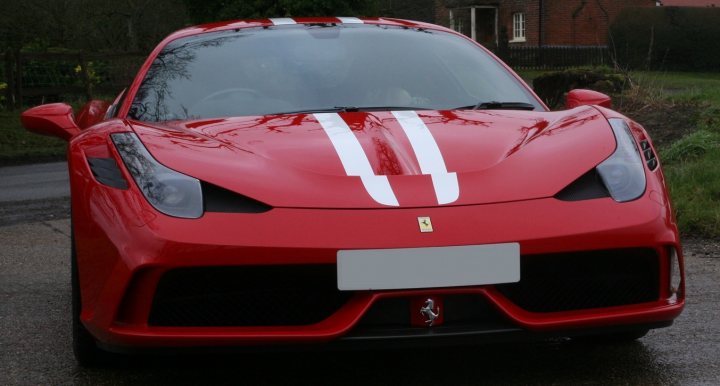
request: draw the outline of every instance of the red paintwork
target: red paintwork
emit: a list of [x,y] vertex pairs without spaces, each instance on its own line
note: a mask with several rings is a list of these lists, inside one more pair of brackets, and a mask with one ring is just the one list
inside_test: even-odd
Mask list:
[[[235,345],[329,341],[350,332],[373,303],[387,297],[439,297],[455,293],[476,294],[487,299],[508,320],[530,331],[564,331],[572,329],[668,321],[678,316],[684,305],[684,290],[676,298],[669,293],[668,247],[676,247],[683,267],[677,228],[660,168],[646,171],[647,186],[642,198],[621,205],[609,198],[570,202],[553,199],[556,193],[609,156],[616,146],[606,118],[624,117],[606,108],[585,106],[562,112],[494,111],[421,111],[417,113],[430,129],[445,159],[447,170],[458,174],[460,198],[450,205],[437,206],[430,177],[422,175],[407,139],[389,112],[341,114],[355,134],[376,173],[388,175],[401,207],[388,208],[371,200],[357,177],[347,177],[328,139],[312,115],[265,116],[151,124],[125,120],[129,104],[150,63],[162,46],[179,37],[208,31],[268,25],[268,20],[205,25],[177,32],[163,41],[143,66],[116,117],[82,131],[70,141],[69,160],[72,212],[82,298],[81,321],[98,340],[108,345],[151,346]],[[165,271],[180,267],[203,266],[295,264],[335,264],[338,249],[401,248],[498,243],[519,242],[523,255],[615,248],[647,247],[656,249],[661,257],[661,297],[652,303],[572,312],[532,313],[518,308],[491,286],[405,291],[361,291],[330,318],[310,326],[186,328],[152,327],[146,324],[156,284]],[[177,219],[157,212],[140,193],[126,169],[121,171],[132,187],[122,191],[97,183],[88,167],[87,156],[120,159],[108,136],[115,132],[136,132],[153,156],[168,167],[274,206],[273,210],[259,214],[207,213],[198,219]],[[448,30],[427,24],[384,19],[366,19],[365,23],[378,23]],[[416,219],[422,216],[431,216],[435,232],[420,233]],[[637,140],[648,138],[642,127],[628,120]],[[299,22],[318,22],[326,19],[303,19]]]
[[97,100],[91,100],[83,106],[77,115],[77,125],[82,129],[84,129],[94,125],[102,121],[110,105],[107,101]]
[[596,105],[608,108],[612,108],[612,101],[610,97],[602,93],[593,90],[581,89],[575,89],[570,91],[569,91],[566,97],[566,108],[570,109],[581,106],[588,105]]
[[[526,329],[540,331],[671,320],[681,312],[685,298],[673,299],[665,289],[656,303],[577,312],[535,314],[519,309],[490,287],[432,290],[359,292],[353,300],[330,318],[316,325],[296,327],[214,328],[152,328],[145,324],[156,282],[166,270],[182,266],[334,263],[337,249],[418,247],[491,243],[518,241],[524,254],[631,247],[654,247],[665,257],[667,245],[679,248],[677,232],[660,171],[647,171],[648,185],[643,198],[619,205],[610,198],[576,202],[564,202],[548,197],[480,205],[359,210],[347,209],[318,210],[297,207],[277,208],[261,215],[208,213],[198,220],[180,220],[157,213],[135,189],[123,191],[102,186],[95,182],[87,166],[82,150],[115,153],[106,138],[110,132],[131,130],[131,126],[121,120],[112,120],[97,126],[72,141],[70,159],[73,196],[73,213],[83,294],[83,319],[94,334],[107,344],[155,346],[218,345],[329,340],[343,335],[353,327],[373,302],[388,296],[419,296],[464,292],[484,296],[511,320]],[[418,216],[431,216],[436,232],[423,234],[415,228]],[[560,136],[570,132],[586,133],[586,127],[570,125]],[[559,117],[567,113],[502,113]],[[131,311],[118,316],[118,308],[123,298]],[[663,259],[661,283],[667,283],[668,264]],[[187,142],[177,142],[173,145],[188,148],[188,159],[194,159]],[[346,189],[358,196],[365,194],[361,186]],[[634,123],[632,127],[638,137],[647,135]],[[228,146],[216,146],[207,151],[228,151]],[[198,163],[196,173],[207,170],[207,165]],[[151,151],[160,158],[163,153],[159,146]],[[281,135],[266,127],[266,136]],[[596,131],[609,133],[608,128],[597,127]],[[308,154],[319,152],[310,145]],[[588,113],[590,107],[575,112]],[[590,144],[603,147],[598,141]]]
[[24,128],[32,132],[43,135],[58,137],[67,141],[79,133],[80,129],[74,121],[72,107],[63,103],[53,103],[30,108],[21,114],[21,122]]
[[[337,155],[319,124],[312,115],[278,115],[259,117],[245,117],[171,124],[171,129],[134,122],[132,127],[158,161],[186,174],[195,175],[202,169],[202,179],[252,197],[262,197],[263,202],[277,207],[384,208],[367,194],[359,178],[348,178]],[[465,205],[550,197],[609,156],[615,150],[614,138],[603,115],[593,108],[585,107],[573,111],[543,114],[513,111],[423,111],[417,112],[431,131],[444,157],[448,172],[457,172],[460,186],[482,186],[481,189],[460,189],[460,198],[452,205]],[[364,113],[340,113],[357,136],[377,175],[388,175],[402,207],[432,206],[437,203],[430,176],[420,174],[420,167],[407,138],[390,112]],[[576,146],[584,140],[595,145],[591,147]],[[184,150],[178,153],[176,146],[181,146]],[[267,174],[275,176],[268,181]]]
[[[382,297],[409,294],[457,292],[476,292],[486,297],[517,324],[532,330],[547,330],[671,320],[681,311],[684,299],[673,302],[668,296],[651,304],[571,313],[535,314],[520,310],[490,288],[455,289],[451,290],[358,293],[354,300],[329,319],[317,325],[298,327],[232,328],[149,328],[146,322],[154,286],[164,270],[182,266],[334,263],[337,249],[373,247],[378,248],[416,247],[518,241],[524,254],[619,247],[652,246],[665,254],[665,246],[679,246],[668,203],[648,199],[652,194],[662,198],[662,187],[653,178],[643,199],[620,205],[609,199],[569,203],[550,198],[509,203],[439,208],[352,210],[327,210],[320,213],[312,209],[277,208],[263,215],[207,214],[199,220],[178,220],[156,213],[135,190],[121,191],[94,184],[88,169],[73,166],[73,211],[76,232],[79,262],[83,284],[83,319],[96,336],[107,343],[153,345],[236,344],[259,341],[278,342],[334,338],[348,332],[373,302]],[[135,276],[140,277],[129,294],[135,314],[119,324],[115,318],[129,282]],[[436,232],[422,235],[416,228],[416,216],[432,216]],[[89,200],[74,190],[79,184],[93,196]],[[75,162],[85,162],[81,154],[73,151]]]

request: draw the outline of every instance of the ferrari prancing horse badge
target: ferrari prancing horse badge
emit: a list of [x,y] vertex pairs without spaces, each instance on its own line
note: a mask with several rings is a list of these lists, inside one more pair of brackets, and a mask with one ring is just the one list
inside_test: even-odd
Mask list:
[[418,222],[420,230],[420,232],[424,233],[427,232],[433,232],[433,229],[430,217],[418,217]]
[[424,316],[426,325],[429,327],[433,326],[434,322],[440,315],[440,311],[441,311],[439,306],[435,307],[435,302],[432,298],[428,298],[425,302],[424,306],[420,309],[420,313]]

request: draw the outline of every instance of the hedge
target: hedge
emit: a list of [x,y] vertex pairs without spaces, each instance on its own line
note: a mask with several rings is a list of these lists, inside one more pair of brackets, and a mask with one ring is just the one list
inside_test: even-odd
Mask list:
[[652,8],[628,8],[621,12],[610,27],[610,35],[611,49],[620,65],[632,69],[673,70],[701,70],[720,71],[720,8],[658,7]]

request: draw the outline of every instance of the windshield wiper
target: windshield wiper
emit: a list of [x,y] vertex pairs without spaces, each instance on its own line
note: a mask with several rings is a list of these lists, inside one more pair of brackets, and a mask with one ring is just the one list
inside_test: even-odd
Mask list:
[[511,110],[533,110],[537,107],[532,104],[524,102],[509,102],[489,101],[485,101],[472,105],[459,107],[454,110],[494,110],[498,109]]
[[377,111],[409,110],[428,110],[428,108],[411,106],[366,106],[362,107],[348,106],[337,106],[330,108],[325,108],[309,109],[285,112],[273,113],[278,115],[289,114],[305,114],[320,113],[343,112]]

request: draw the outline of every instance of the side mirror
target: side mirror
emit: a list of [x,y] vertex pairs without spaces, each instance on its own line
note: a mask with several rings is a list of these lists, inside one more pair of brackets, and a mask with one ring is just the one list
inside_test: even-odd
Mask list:
[[612,99],[607,95],[596,91],[584,89],[575,89],[567,93],[565,107],[571,109],[579,106],[590,105],[597,105],[608,108],[612,107]]
[[53,136],[69,141],[74,136],[81,132],[74,120],[72,107],[63,103],[53,103],[30,108],[21,114],[21,120],[23,127],[29,131],[42,135]]
[[104,120],[107,111],[110,105],[107,101],[97,100],[91,100],[83,106],[77,115],[77,124],[80,129],[85,129]]

